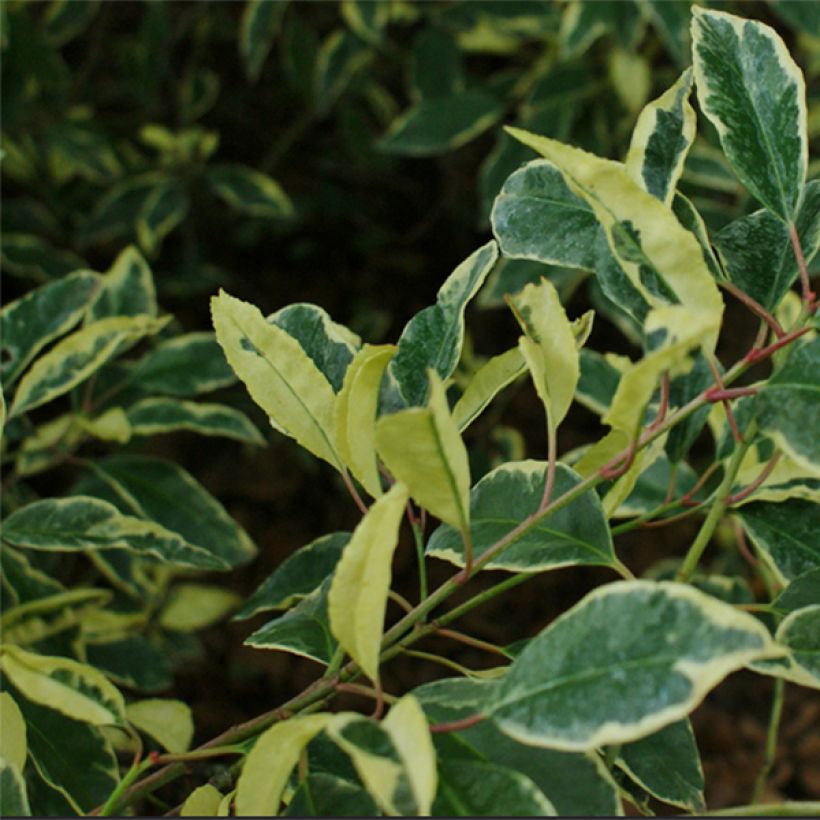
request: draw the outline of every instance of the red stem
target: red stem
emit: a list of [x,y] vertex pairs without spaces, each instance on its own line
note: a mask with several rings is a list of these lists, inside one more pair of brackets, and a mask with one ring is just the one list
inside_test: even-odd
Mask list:
[[787,334],[770,345],[763,348],[754,348],[747,353],[744,359],[747,363],[752,364],[769,357],[778,350],[789,344],[813,328],[806,326]]
[[743,303],[748,309],[764,321],[778,338],[782,338],[785,334],[782,328],[774,316],[754,299],[732,283],[727,280],[721,280],[720,285],[739,301]]
[[811,285],[808,271],[796,226],[792,223],[789,227],[789,233],[799,270],[804,303],[809,306],[814,306],[817,297],[816,293],[811,290]]
[[769,461],[755,480],[743,490],[734,495],[730,496],[726,501],[727,506],[734,504],[748,497],[758,489],[772,473],[780,459],[781,453],[777,452]]
[[464,718],[452,721],[435,724],[430,725],[429,729],[431,733],[444,733],[458,731],[470,728],[484,720],[485,716],[479,713],[475,713]]

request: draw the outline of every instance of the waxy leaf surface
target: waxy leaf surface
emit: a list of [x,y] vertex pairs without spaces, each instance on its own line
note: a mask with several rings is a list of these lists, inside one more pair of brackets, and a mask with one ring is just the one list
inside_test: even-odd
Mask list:
[[687,715],[722,678],[752,660],[777,654],[777,649],[764,626],[758,620],[688,586],[669,582],[626,581],[601,586],[548,626],[526,646],[495,689],[485,711],[504,733],[527,744],[567,750],[582,750],[639,739]]

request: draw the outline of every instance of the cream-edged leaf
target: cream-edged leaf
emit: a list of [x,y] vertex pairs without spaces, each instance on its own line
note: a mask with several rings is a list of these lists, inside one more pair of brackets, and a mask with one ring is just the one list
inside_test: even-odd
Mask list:
[[812,604],[789,613],[780,624],[775,635],[778,644],[787,650],[785,657],[753,662],[748,666],[755,671],[772,675],[814,689],[820,689],[820,604]]
[[380,386],[385,370],[397,349],[392,345],[366,345],[362,347],[348,367],[335,407],[335,434],[339,454],[354,476],[374,499],[383,494],[377,461],[375,435]]
[[278,813],[283,791],[292,770],[296,764],[303,749],[315,735],[322,731],[333,716],[325,713],[297,716],[275,724],[260,735],[254,746],[246,758],[237,783],[235,806],[237,816],[272,816]]
[[10,762],[0,754],[0,817],[24,817],[31,816],[31,809],[29,803],[26,785],[22,772],[22,768]]
[[151,270],[146,260],[134,246],[129,246],[118,255],[111,267],[102,278],[102,285],[86,317],[86,324],[108,317],[118,316],[157,315],[158,309],[155,287]]
[[212,785],[208,783],[193,790],[184,801],[179,813],[180,817],[216,817],[223,795]]
[[381,459],[396,479],[404,483],[417,503],[445,522],[463,532],[469,523],[469,495],[470,479],[467,451],[448,407],[444,386],[432,368],[429,372],[431,389],[428,407],[414,407],[381,417],[376,426],[376,446]]
[[212,299],[212,315],[217,337],[231,366],[246,386],[251,396],[278,427],[315,455],[342,471],[343,465],[336,449],[333,416],[336,397],[328,380],[305,352],[297,340],[280,327],[265,320],[258,308],[222,292]]
[[128,704],[126,708],[126,717],[129,722],[159,742],[170,753],[179,754],[188,750],[194,735],[194,724],[190,707],[182,701],[170,699],[151,698]]
[[391,577],[391,565],[393,553],[397,545],[399,528],[409,492],[403,484],[396,483],[389,491],[376,500],[355,529],[336,566],[328,595],[328,609],[331,631],[341,645],[359,665],[367,676],[373,680],[379,680],[379,654]]
[[20,710],[15,701],[9,693],[0,691],[0,725],[2,725],[2,732],[0,732],[0,757],[21,771],[24,767],[27,755],[26,725]]

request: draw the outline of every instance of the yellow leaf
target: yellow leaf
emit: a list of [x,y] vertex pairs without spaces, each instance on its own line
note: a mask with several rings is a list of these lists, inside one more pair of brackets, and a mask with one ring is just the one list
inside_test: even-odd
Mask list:
[[180,817],[216,817],[223,796],[215,787],[210,784],[206,784],[195,789],[188,797],[185,801],[180,810]]
[[437,373],[429,369],[430,395],[427,407],[415,407],[382,417],[376,425],[376,441],[378,453],[391,473],[409,488],[410,493],[417,503],[445,522],[463,532],[468,529],[470,476],[466,449],[448,406],[444,387]]
[[131,436],[131,426],[124,410],[120,407],[114,407],[94,419],[87,419],[81,416],[76,417],[79,427],[99,439],[121,443],[127,442]]
[[623,104],[632,114],[640,110],[648,98],[651,88],[650,66],[646,58],[641,55],[616,47],[611,50],[609,58],[609,75],[616,93]]
[[379,654],[391,576],[391,561],[397,543],[399,527],[408,497],[408,489],[398,481],[388,492],[375,501],[354,531],[336,567],[328,594],[328,612],[331,632],[369,678],[378,680]]
[[357,353],[346,371],[342,388],[338,395],[335,410],[335,432],[339,454],[356,478],[373,498],[378,498],[382,493],[375,447],[375,429],[380,387],[383,374],[396,349],[394,345],[383,345],[377,346],[366,344]]
[[6,692],[0,692],[0,756],[21,771],[24,767],[27,755],[27,746],[25,721],[14,699]]
[[272,816],[277,814],[283,790],[291,771],[296,764],[303,748],[326,726],[332,715],[324,713],[298,716],[273,725],[261,735],[247,757],[237,783],[235,804],[237,816]]
[[217,338],[231,366],[245,385],[254,401],[269,415],[275,428],[287,434],[312,453],[340,470],[344,469],[335,445],[334,412],[336,396],[328,380],[304,351],[299,342],[282,329],[268,322],[256,307],[221,291],[211,302],[212,316]]
[[159,616],[159,624],[170,630],[192,632],[206,627],[222,619],[239,605],[242,599],[236,593],[218,586],[194,583],[180,583],[171,590],[168,601]]
[[129,722],[155,739],[169,752],[177,754],[187,751],[193,738],[194,726],[190,706],[178,700],[168,699],[147,699],[127,705],[126,716]]

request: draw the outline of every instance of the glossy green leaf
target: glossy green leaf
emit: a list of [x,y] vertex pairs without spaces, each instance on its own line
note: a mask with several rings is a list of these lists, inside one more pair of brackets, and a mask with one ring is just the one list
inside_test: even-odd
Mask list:
[[[726,225],[713,239],[720,255],[729,278],[742,290],[768,310],[774,310],[798,276],[798,266],[787,227],[775,216],[764,209],[741,217]],[[820,181],[814,180],[806,185],[795,221],[806,263],[810,264],[820,245]]]
[[579,376],[579,355],[574,330],[561,304],[555,287],[546,278],[536,285],[528,285],[519,293],[510,298],[509,303],[525,335],[519,338],[519,348],[530,372],[536,391],[546,410],[548,428],[554,431],[565,417],[572,402]]
[[265,445],[265,439],[245,414],[225,405],[209,403],[199,403],[168,398],[149,398],[136,403],[127,409],[126,416],[132,435],[152,435],[180,430],[186,430],[209,436],[222,436],[257,445]]
[[268,317],[268,322],[275,324],[299,342],[304,351],[322,373],[337,393],[341,390],[345,374],[361,343],[360,338],[346,327],[333,321],[325,310],[315,305],[307,303],[294,303],[280,310]]
[[398,542],[398,533],[408,496],[408,488],[397,482],[388,492],[375,501],[355,529],[335,569],[328,594],[328,611],[332,633],[371,680],[379,680],[379,654],[391,577],[392,556]]
[[289,198],[277,182],[262,172],[240,165],[213,165],[208,168],[206,175],[213,192],[235,210],[248,215],[262,218],[281,219],[290,217],[293,213],[293,206]]
[[0,668],[15,687],[25,693],[27,699],[59,711],[66,716],[95,725],[122,723],[125,719],[125,704],[121,693],[95,668],[68,658],[39,655],[9,644],[4,644],[0,652]]
[[26,786],[22,773],[22,767],[10,762],[0,754],[0,817],[12,817],[31,816],[31,809],[29,804]]
[[[29,759],[42,779],[66,799],[75,812],[84,814],[104,803],[118,783],[119,775],[116,757],[97,727],[66,717],[57,710],[34,703],[14,690],[13,694],[26,721],[28,729]],[[53,741],[59,737],[59,744]]]
[[690,200],[678,191],[674,196],[672,204],[672,209],[681,225],[694,234],[701,247],[705,263],[714,278],[719,280],[725,278],[716,258],[704,219]]
[[698,477],[685,461],[674,466],[663,453],[656,459],[641,472],[627,498],[620,504],[615,512],[614,517],[629,517],[642,515],[663,506],[667,499],[670,486],[674,486],[675,497],[680,497],[692,489]]
[[273,725],[260,736],[245,760],[237,785],[235,804],[237,816],[271,816],[278,813],[282,792],[304,746],[327,725],[332,715],[321,713],[317,714],[296,716]]
[[[467,451],[448,406],[444,386],[435,371],[431,369],[429,375],[431,387],[428,407],[414,407],[380,418],[376,426],[376,440],[377,450],[384,464],[397,480],[405,484],[415,501],[434,515],[462,532],[467,528],[469,521],[469,496],[470,478]],[[409,441],[414,442],[412,447],[406,446]]]
[[481,413],[498,393],[526,371],[526,365],[518,346],[491,358],[473,374],[464,392],[454,406],[452,411],[453,419],[459,431],[463,432]]
[[219,565],[239,566],[249,562],[256,554],[256,547],[247,534],[216,499],[183,468],[169,461],[141,456],[120,455],[97,461],[94,476],[85,476],[74,490],[97,496],[115,505],[122,513],[142,515],[179,535],[188,543],[208,552]]
[[336,532],[318,538],[301,548],[284,560],[250,597],[234,616],[234,621],[249,618],[258,613],[274,609],[287,609],[316,590],[335,569],[344,548],[350,539],[350,532]]
[[584,348],[579,352],[579,376],[574,398],[581,404],[600,416],[606,412],[616,392],[621,376],[621,371],[610,362],[606,357],[595,351]]
[[760,428],[773,439],[778,448],[813,475],[820,477],[820,437],[816,434],[820,426],[820,403],[817,398],[820,391],[820,337],[793,348],[783,366],[760,387],[760,391],[754,401],[754,410]]
[[309,658],[327,666],[333,656],[338,645],[331,631],[328,610],[328,592],[331,584],[329,578],[322,585],[306,596],[284,614],[270,621],[258,629],[243,642],[247,645],[259,649],[278,650]]
[[782,581],[790,581],[811,570],[820,568],[820,545],[816,536],[820,529],[820,504],[798,499],[793,499],[781,503],[757,502],[745,505],[738,510],[744,528],[764,559],[769,563]]
[[311,772],[305,779],[301,781],[282,816],[295,817],[372,817],[378,815],[379,809],[367,791],[359,785],[343,778],[323,772]]
[[774,610],[785,614],[812,605],[820,601],[820,565],[794,578],[771,604]]
[[335,397],[331,384],[309,357],[297,340],[276,325],[266,321],[258,309],[221,291],[219,296],[212,299],[212,314],[218,340],[230,364],[245,384],[251,396],[268,414],[278,427],[315,455],[342,471],[343,465],[336,449],[333,417]]
[[501,258],[494,268],[477,298],[477,304],[483,308],[506,307],[505,296],[515,294],[528,284],[538,282],[542,277],[549,278],[557,288],[561,297],[562,303],[566,303],[575,291],[587,277],[587,272],[581,270],[548,265],[524,259],[514,259],[505,256]]
[[[708,359],[700,352],[695,357],[694,365],[689,372],[671,379],[670,383],[669,404],[670,408],[681,407],[714,384],[714,380]],[[680,464],[696,441],[707,421],[711,408],[707,406],[694,412],[670,430],[665,446],[666,455],[674,464]],[[721,367],[718,361],[717,368]]]
[[29,278],[39,283],[64,276],[87,266],[80,257],[71,252],[59,249],[38,236],[4,231],[3,243],[0,255],[5,270],[21,277]]
[[271,0],[249,0],[245,4],[240,22],[239,37],[239,52],[244,64],[246,75],[251,82],[256,82],[277,35],[286,6],[286,2],[271,2]]
[[[544,518],[513,541],[505,550],[486,565],[485,569],[500,569],[517,572],[536,572],[577,564],[610,565],[615,561],[611,536],[598,496],[594,491],[588,491],[570,504]],[[530,460],[501,465],[483,477],[470,492],[470,523],[474,554],[477,558],[539,509],[543,494],[547,462]],[[427,546],[427,554],[463,567],[464,549],[461,534],[449,526],[441,525],[431,536]],[[579,483],[578,475],[563,464],[557,464],[553,494],[558,497]]]
[[474,252],[453,271],[438,291],[435,304],[422,310],[407,323],[399,339],[397,352],[389,366],[389,372],[396,382],[405,405],[417,406],[426,404],[429,391],[427,369],[432,367],[443,381],[453,373],[460,358],[464,337],[464,312],[468,303],[476,294],[498,258],[498,247],[492,240]]
[[642,110],[633,132],[625,163],[626,171],[635,182],[666,205],[671,205],[677,183],[683,171],[684,160],[694,139],[696,128],[695,112],[688,100],[692,85],[692,69],[687,69],[672,87]]
[[222,793],[209,783],[193,790],[188,796],[180,809],[179,813],[180,817],[216,817],[219,806],[223,798]]
[[378,497],[383,493],[376,454],[375,430],[381,382],[386,369],[396,350],[393,345],[365,345],[356,355],[347,370],[335,408],[335,434],[339,453],[351,472],[373,498]]
[[4,389],[8,392],[11,386],[43,347],[69,330],[79,322],[100,287],[100,276],[90,271],[78,271],[30,292],[24,297],[4,306],[0,314],[0,333],[3,354],[0,360],[0,369]]
[[686,809],[696,814],[705,810],[704,793],[704,778],[698,750],[690,722],[686,719],[668,725],[659,731],[622,746],[617,763],[631,778],[650,794],[666,803]]
[[145,253],[152,257],[159,252],[164,238],[179,226],[187,217],[190,205],[189,198],[184,186],[176,179],[169,179],[154,188],[142,205],[136,224],[136,230],[139,243]]
[[377,144],[382,151],[403,156],[428,156],[440,154],[461,147],[491,127],[502,115],[503,109],[495,97],[483,91],[474,90],[443,97],[426,98],[413,105],[392,123],[390,127]]
[[700,107],[717,129],[723,149],[739,178],[766,208],[788,223],[794,216],[806,174],[808,148],[807,143],[805,84],[802,73],[783,42],[773,29],[757,21],[747,20],[722,12],[694,7],[692,28],[694,69]]
[[763,659],[748,664],[754,671],[775,676],[797,684],[815,689],[820,689],[820,604],[815,603],[789,613],[780,624],[775,637],[779,645],[785,648],[787,653],[784,657],[769,660]]
[[128,722],[158,741],[163,748],[169,752],[177,754],[187,751],[190,747],[194,732],[194,725],[190,706],[178,700],[153,698],[127,704],[126,714]]
[[13,697],[7,692],[0,692],[0,724],[3,728],[0,737],[0,757],[8,764],[15,767],[22,772],[27,756],[26,728],[24,719]]
[[236,381],[236,376],[226,361],[225,356],[212,332],[195,332],[162,341],[136,364],[132,372],[133,381],[146,392],[183,396],[206,392],[230,385]]
[[81,550],[122,549],[153,556],[179,566],[206,569],[226,569],[229,565],[219,557],[198,546],[186,542],[183,537],[158,523],[123,514],[112,504],[90,496],[75,495],[64,499],[48,499],[34,502],[12,513],[4,522],[3,539],[16,546],[39,550],[60,552]]
[[64,338],[36,361],[21,380],[9,413],[10,417],[35,408],[60,396],[86,379],[112,358],[135,344],[144,337],[158,333],[169,321],[171,317],[155,318],[145,315],[129,317],[112,317],[96,321]]
[[[547,797],[561,816],[616,816],[622,813],[617,787],[604,763],[595,752],[576,753],[562,752],[521,744],[499,731],[491,721],[483,721],[470,728],[455,733],[460,745],[448,748],[446,757],[451,759],[484,760],[515,771],[529,778]],[[465,717],[482,709],[497,682],[456,678],[441,680],[418,687],[412,692],[420,701],[431,722],[445,722]]]
[[555,809],[539,788],[526,776],[515,770],[489,763],[463,760],[452,761],[446,759],[439,762],[439,790],[433,808],[433,816],[456,817],[492,817],[507,816],[530,817],[556,816]]
[[505,734],[528,744],[568,750],[581,750],[639,739],[687,715],[722,678],[750,661],[779,653],[767,630],[758,620],[688,586],[669,582],[628,581],[602,585],[549,625],[525,647],[496,688],[485,711]]
[[633,182],[619,163],[597,157],[579,149],[517,129],[508,129],[509,133],[553,162],[561,171],[571,190],[586,200],[605,229],[611,249],[635,289],[653,307],[680,305],[710,328],[703,336],[703,346],[714,346],[723,310],[723,302],[702,255],[702,250],[695,236],[681,226],[670,209]]
[[223,619],[236,608],[241,599],[237,593],[219,586],[195,583],[180,583],[173,587],[159,616],[159,624],[169,630],[191,632],[205,628]]

